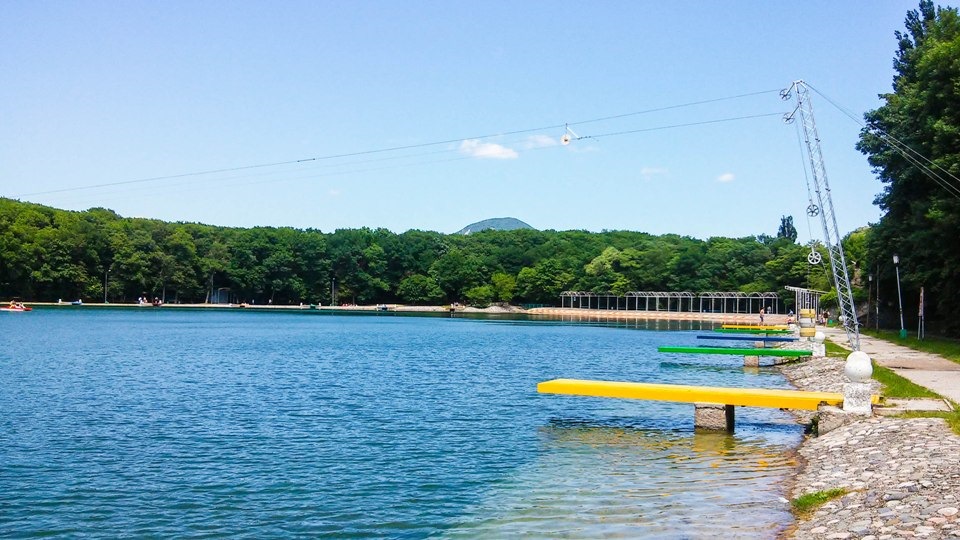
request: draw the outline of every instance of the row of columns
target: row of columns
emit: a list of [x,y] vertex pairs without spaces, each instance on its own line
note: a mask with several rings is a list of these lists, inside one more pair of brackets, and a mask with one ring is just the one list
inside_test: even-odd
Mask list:
[[[653,299],[653,311],[695,312],[694,300],[699,300],[699,312],[704,313],[706,306],[707,312],[716,313],[756,313],[762,307],[772,314],[780,314],[780,300],[779,296],[761,297],[744,297],[686,296],[624,296],[593,294],[567,294],[561,296],[561,307],[568,308],[611,310],[631,310],[631,298],[634,298],[632,311],[641,311],[641,298],[643,307],[642,311],[651,311],[651,299]],[[747,310],[741,312],[741,305],[745,301]],[[666,300],[666,307],[661,309],[661,300]],[[687,305],[687,310],[683,310],[685,301]],[[705,306],[704,299],[710,300]],[[733,307],[729,312],[727,307]]]

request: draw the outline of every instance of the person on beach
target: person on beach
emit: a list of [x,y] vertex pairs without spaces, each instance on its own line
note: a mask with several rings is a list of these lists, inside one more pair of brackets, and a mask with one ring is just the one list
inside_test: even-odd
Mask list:
[[759,312],[759,314],[760,324],[763,325],[764,321],[765,309],[763,308],[761,308]]

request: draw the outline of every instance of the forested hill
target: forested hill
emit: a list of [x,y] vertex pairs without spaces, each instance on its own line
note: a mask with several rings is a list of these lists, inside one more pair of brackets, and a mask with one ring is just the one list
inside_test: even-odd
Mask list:
[[228,287],[232,300],[281,303],[330,303],[330,284],[335,278],[339,301],[363,304],[397,302],[422,304],[458,301],[482,305],[493,301],[556,304],[563,290],[627,292],[633,290],[705,291],[710,290],[772,291],[789,284],[829,289],[822,267],[812,267],[806,262],[807,248],[796,244],[791,237],[714,238],[703,240],[673,235],[656,236],[638,232],[618,231],[595,233],[581,231],[491,230],[465,235],[410,230],[399,235],[385,229],[344,229],[329,233],[308,229],[260,227],[245,229],[122,217],[104,208],[73,212],[0,198],[0,299],[18,296],[30,302],[82,298],[86,301],[103,301],[105,288],[110,302],[129,302],[142,295],[165,297],[167,302],[205,302],[210,292]]
[[493,218],[480,221],[469,225],[457,232],[457,234],[470,234],[489,229],[499,230],[503,231],[519,229],[534,229],[530,225],[518,219],[509,217],[503,218]]

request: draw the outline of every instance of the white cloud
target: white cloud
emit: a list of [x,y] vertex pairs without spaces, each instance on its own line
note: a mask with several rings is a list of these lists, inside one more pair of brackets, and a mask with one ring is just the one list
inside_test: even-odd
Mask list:
[[717,177],[717,182],[727,183],[731,182],[735,179],[735,175],[732,173],[724,173]]
[[551,147],[559,144],[559,138],[540,134],[527,137],[522,146],[526,149],[533,149]]
[[483,159],[515,159],[519,157],[518,153],[513,149],[494,143],[483,143],[476,139],[468,139],[461,142],[459,149],[460,152],[468,156]]
[[333,188],[335,189],[331,189],[328,191],[328,195],[332,197],[336,197],[340,196],[342,192],[340,189],[337,189]]

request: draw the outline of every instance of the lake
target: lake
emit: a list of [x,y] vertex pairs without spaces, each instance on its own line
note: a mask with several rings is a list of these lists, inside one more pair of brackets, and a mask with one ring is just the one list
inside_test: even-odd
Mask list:
[[109,309],[78,307],[0,315],[4,351],[0,355],[0,536],[127,536],[408,538],[601,537],[691,538],[726,537],[772,538],[792,521],[781,481],[791,473],[803,429],[779,410],[738,408],[736,434],[694,432],[693,405],[536,394],[536,383],[554,377],[781,388],[790,387],[775,370],[745,371],[740,357],[703,357],[657,353],[658,345],[695,345],[697,332],[631,328],[525,320],[371,315],[158,309]]

